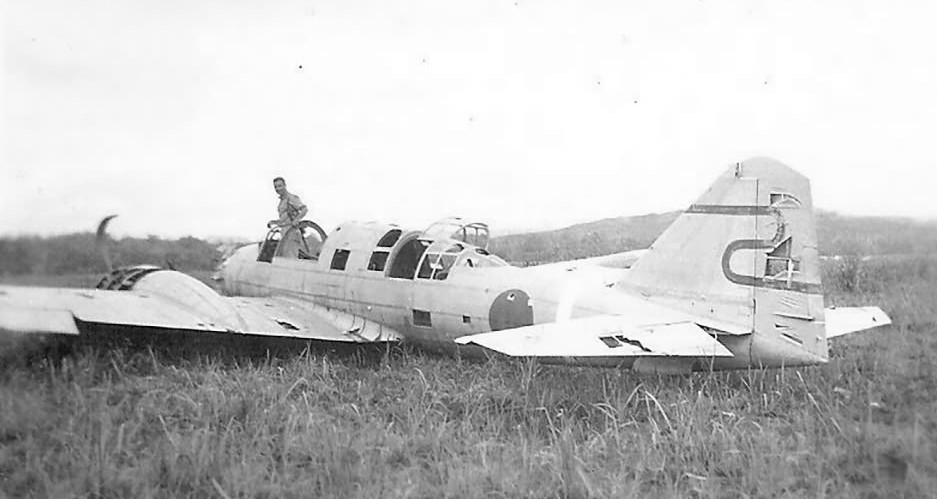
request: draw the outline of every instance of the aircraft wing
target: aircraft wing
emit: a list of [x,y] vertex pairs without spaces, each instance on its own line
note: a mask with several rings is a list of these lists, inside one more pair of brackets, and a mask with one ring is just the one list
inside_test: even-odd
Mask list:
[[0,333],[27,334],[80,334],[82,323],[178,330],[214,332],[344,342],[376,342],[397,341],[402,337],[395,330],[350,314],[329,309],[300,299],[284,297],[266,298],[225,297],[217,295],[206,300],[204,296],[178,296],[133,290],[118,291],[94,289],[40,288],[0,286]]
[[454,340],[461,345],[474,344],[512,356],[537,357],[732,357],[731,352],[696,324],[688,322],[636,326],[620,316],[600,315],[589,317],[503,330],[460,337]]
[[826,334],[827,338],[831,338],[844,335],[855,332],[880,326],[891,324],[891,320],[886,313],[878,307],[870,306],[872,307],[832,307],[825,309],[824,313],[826,324]]
[[628,268],[648,251],[642,249],[602,256],[523,267],[523,272],[545,275],[555,275],[559,274],[574,275],[585,283],[610,287],[621,281]]
[[629,268],[649,250],[645,249],[638,249],[623,252],[571,261],[560,263],[573,264],[582,264],[591,265],[608,268],[625,269]]

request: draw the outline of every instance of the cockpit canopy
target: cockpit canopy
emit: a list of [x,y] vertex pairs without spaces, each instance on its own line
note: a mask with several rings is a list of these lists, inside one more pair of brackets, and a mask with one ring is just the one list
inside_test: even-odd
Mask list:
[[330,271],[377,273],[390,278],[409,279],[445,280],[458,268],[476,268],[506,266],[506,262],[487,251],[489,233],[487,225],[480,223],[467,223],[458,218],[448,218],[433,224],[424,231],[405,231],[396,225],[373,222],[348,222],[339,226],[328,236],[313,222],[303,221],[299,231],[274,229],[268,233],[266,240],[262,242],[257,260],[270,263],[276,257],[318,260],[321,251],[323,261],[315,264]]
[[[301,220],[294,229],[287,230],[279,227],[274,227],[270,229],[261,245],[257,260],[270,263],[275,255],[302,259],[317,260],[322,246],[328,237],[325,232],[317,223],[307,220]],[[288,238],[286,245],[281,243],[285,234]]]
[[485,249],[464,244],[451,239],[445,239],[428,244],[416,277],[420,279],[446,280],[452,270],[459,267],[476,268],[499,266],[504,266],[508,264],[498,257],[489,253]]
[[429,240],[446,239],[450,239],[458,241],[487,250],[489,241],[489,230],[488,225],[480,222],[468,222],[458,217],[451,217],[436,222],[431,225],[421,234],[421,238]]

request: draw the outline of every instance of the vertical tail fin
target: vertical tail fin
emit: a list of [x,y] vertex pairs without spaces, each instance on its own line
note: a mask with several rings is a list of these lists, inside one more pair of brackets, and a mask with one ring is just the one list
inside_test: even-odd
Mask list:
[[720,323],[727,323],[755,333],[749,345],[751,360],[766,364],[816,363],[827,358],[818,250],[809,180],[780,162],[764,158],[754,158],[731,167],[655,241],[647,253],[633,265],[622,284],[642,292],[650,298]]

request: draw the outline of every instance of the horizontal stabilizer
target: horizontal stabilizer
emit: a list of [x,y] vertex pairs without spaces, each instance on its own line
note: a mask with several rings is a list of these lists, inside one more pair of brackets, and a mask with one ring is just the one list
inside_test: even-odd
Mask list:
[[460,337],[455,340],[460,344],[474,344],[512,356],[537,357],[648,357],[659,356],[696,357],[732,357],[730,351],[694,323],[686,322],[641,326],[635,326],[619,316],[602,315],[590,317],[529,326]]
[[824,312],[826,324],[826,337],[831,338],[876,327],[883,326],[891,324],[891,320],[886,313],[878,307],[870,306],[872,307],[832,307],[825,310]]

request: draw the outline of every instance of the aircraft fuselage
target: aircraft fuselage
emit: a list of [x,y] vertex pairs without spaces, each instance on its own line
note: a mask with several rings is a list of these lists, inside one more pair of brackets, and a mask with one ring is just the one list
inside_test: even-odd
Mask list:
[[[432,249],[459,245],[464,248],[451,265],[444,281],[428,275],[425,265],[418,265],[411,277],[391,277],[393,260],[401,255],[393,254],[386,269],[368,269],[369,248],[352,249],[343,270],[335,269],[331,257],[343,243],[330,237],[317,260],[277,256],[269,262],[259,261],[260,245],[243,246],[228,260],[222,273],[225,292],[230,295],[253,296],[288,296],[351,314],[395,329],[411,343],[434,350],[451,351],[459,350],[460,354],[479,355],[485,350],[472,346],[458,346],[453,340],[462,336],[605,314],[636,318],[643,323],[670,322],[674,321],[674,309],[657,304],[619,284],[627,270],[585,266],[573,269],[558,267],[549,271],[511,266],[483,251],[455,240],[426,241],[427,253],[420,258],[421,263],[432,255]],[[737,368],[749,365],[749,339],[726,338],[725,344],[736,356],[732,358],[710,359],[712,368]],[[607,358],[557,358],[545,359],[549,362],[629,367],[635,359]],[[355,232],[346,226],[342,229],[347,233]]]

